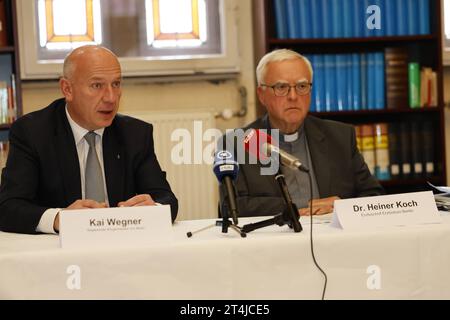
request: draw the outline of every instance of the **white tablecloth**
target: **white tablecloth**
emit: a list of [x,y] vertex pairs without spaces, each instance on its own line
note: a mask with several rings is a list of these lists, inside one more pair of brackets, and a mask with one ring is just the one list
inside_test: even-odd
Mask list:
[[[247,238],[242,238],[232,230],[223,235],[219,226],[186,238],[186,232],[211,224],[212,220],[178,222],[174,225],[176,240],[174,244],[140,248],[112,248],[103,250],[64,250],[59,248],[59,237],[54,235],[25,235],[0,233],[0,299],[275,299],[321,299],[324,278],[313,263],[310,248],[309,218],[302,218],[303,232],[294,234],[288,227],[272,226],[249,233]],[[450,299],[450,216],[445,216],[443,224],[386,229],[368,232],[349,232],[331,227],[324,218],[314,224],[314,245],[317,261],[328,275],[326,299]],[[67,272],[70,266],[80,267],[80,289],[70,289],[67,283],[70,276]],[[369,270],[379,270],[378,289],[368,286],[374,279]],[[240,225],[248,223],[248,219],[240,219]]]

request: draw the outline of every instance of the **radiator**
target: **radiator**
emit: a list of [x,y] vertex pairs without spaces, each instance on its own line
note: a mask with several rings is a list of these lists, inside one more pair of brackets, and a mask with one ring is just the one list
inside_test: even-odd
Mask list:
[[[202,143],[202,149],[212,142],[200,142],[199,136],[201,140],[205,130],[215,127],[215,119],[213,114],[208,112],[180,113],[163,113],[144,111],[131,112],[122,112],[122,113],[142,120],[152,124],[154,128],[153,133],[155,149],[155,153],[162,168],[167,174],[167,179],[179,202],[179,208],[177,220],[189,220],[215,218],[218,216],[218,184],[212,169],[212,165],[202,161],[203,156],[198,155],[199,143]],[[185,129],[183,132],[189,131],[191,138],[191,164],[177,164],[172,161],[171,155],[174,147],[180,144],[180,140],[172,141],[171,136],[176,129]],[[199,126],[203,128],[203,132],[199,132]],[[196,123],[197,130],[193,130]],[[195,143],[194,139],[195,135],[197,139]],[[195,148],[197,152],[193,152]]]

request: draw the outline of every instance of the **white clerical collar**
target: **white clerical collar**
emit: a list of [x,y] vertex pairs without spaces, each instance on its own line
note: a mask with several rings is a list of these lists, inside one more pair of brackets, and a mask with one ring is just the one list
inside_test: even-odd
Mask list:
[[[89,130],[86,129],[77,124],[71,117],[68,111],[67,105],[66,104],[65,109],[67,118],[73,133],[76,145],[80,142],[89,131]],[[102,138],[105,128],[101,128],[94,131],[96,133]]]
[[294,141],[298,140],[299,135],[298,131],[292,134],[285,134],[283,135],[284,141],[285,142],[296,142]]

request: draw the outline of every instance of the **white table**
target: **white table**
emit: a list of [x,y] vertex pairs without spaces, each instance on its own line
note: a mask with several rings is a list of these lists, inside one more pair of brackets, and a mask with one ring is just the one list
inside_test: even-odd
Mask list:
[[[309,218],[301,218],[304,232],[294,233],[286,227],[272,226],[249,233],[247,238],[242,238],[232,230],[223,235],[219,226],[186,238],[186,232],[208,225],[213,220],[184,221],[175,224],[176,242],[172,244],[142,248],[95,250],[60,250],[58,235],[25,235],[0,233],[0,299],[241,299],[320,299],[323,285],[323,277],[313,264],[310,248]],[[324,218],[314,223],[314,244],[317,261],[329,276],[326,299],[450,299],[450,215],[446,215],[443,224],[386,229],[370,232],[349,232],[331,227]],[[68,266],[79,266],[81,289],[68,289],[67,282],[73,274],[67,274]],[[369,289],[367,283],[374,275],[366,273],[370,266],[376,266],[380,272],[380,289]],[[249,219],[240,219],[240,225],[248,223]]]

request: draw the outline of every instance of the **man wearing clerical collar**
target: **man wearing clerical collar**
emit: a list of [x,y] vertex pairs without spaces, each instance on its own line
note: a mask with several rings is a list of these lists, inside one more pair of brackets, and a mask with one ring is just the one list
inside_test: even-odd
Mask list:
[[[328,120],[322,120],[308,114],[311,100],[311,91],[313,83],[313,69],[307,58],[291,50],[281,49],[266,54],[259,62],[256,73],[258,85],[257,92],[260,103],[268,110],[266,115],[247,126],[244,130],[253,129],[279,130],[279,148],[300,159],[298,160],[309,169],[312,182],[313,214],[325,214],[333,211],[333,204],[335,199],[378,195],[384,193],[383,188],[371,174],[357,147],[354,127],[350,125]],[[273,175],[261,174],[261,164],[240,163],[238,177],[236,182],[238,207],[241,216],[273,215],[282,211],[285,206],[281,193]],[[280,170],[285,176],[286,182],[293,201],[299,209],[299,215],[308,215],[310,211],[310,183],[307,173],[281,166]]]

